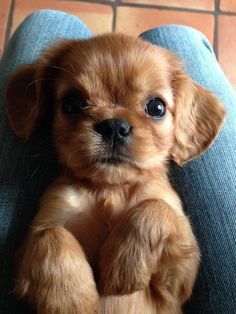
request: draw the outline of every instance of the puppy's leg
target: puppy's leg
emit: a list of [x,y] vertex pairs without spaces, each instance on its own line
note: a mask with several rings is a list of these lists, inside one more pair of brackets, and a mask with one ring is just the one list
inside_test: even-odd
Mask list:
[[[19,296],[27,298],[29,302],[33,303],[36,307],[37,313],[44,314],[77,314],[81,313],[86,314],[90,314],[95,313],[98,307],[98,295],[95,284],[92,271],[81,246],[75,237],[62,226],[68,216],[72,215],[75,211],[79,212],[80,207],[82,211],[81,195],[77,197],[68,186],[60,184],[55,184],[46,194],[43,199],[40,210],[34,220],[31,231],[27,237],[25,242],[21,249],[20,254],[17,276],[16,291]],[[77,204],[79,208],[71,206]]]
[[75,238],[65,229],[61,227],[57,227],[48,229],[35,234],[31,232],[28,237],[24,246],[24,251],[19,270],[16,287],[16,292],[22,297],[27,297],[30,302],[36,305],[37,313],[66,313],[70,314],[87,313],[96,313],[98,298],[92,272],[90,267],[86,260],[83,251]]
[[100,256],[100,288],[104,295],[128,294],[149,286],[153,291],[155,298],[157,307],[161,313],[181,313],[181,304],[189,297],[194,283],[199,257],[198,248],[187,219],[183,214],[177,213],[167,204],[161,200],[149,200],[141,203],[137,206],[127,211],[114,228],[102,248]]

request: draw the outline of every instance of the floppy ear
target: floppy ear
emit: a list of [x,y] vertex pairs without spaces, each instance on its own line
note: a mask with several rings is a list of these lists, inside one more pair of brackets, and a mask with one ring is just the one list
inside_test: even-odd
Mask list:
[[37,84],[35,84],[36,76],[36,70],[37,64],[27,65],[21,67],[14,72],[7,86],[6,93],[6,109],[10,124],[16,135],[23,140],[26,141],[29,139],[35,129],[37,124],[41,117],[43,109],[42,106],[43,106],[42,102],[39,102],[37,98]]
[[195,158],[208,149],[213,142],[220,130],[226,114],[225,110],[221,103],[207,90],[193,82],[189,77],[182,75],[183,82],[182,86],[175,84],[176,103],[175,116],[175,141],[171,151],[171,155],[173,159],[177,164],[182,165],[188,161]]

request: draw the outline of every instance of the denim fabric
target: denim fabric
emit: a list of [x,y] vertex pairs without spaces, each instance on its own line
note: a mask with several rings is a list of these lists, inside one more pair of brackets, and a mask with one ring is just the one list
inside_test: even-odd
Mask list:
[[44,189],[55,176],[57,172],[56,163],[52,151],[51,144],[44,126],[39,131],[33,139],[33,140],[26,144],[20,142],[14,135],[10,129],[4,111],[4,88],[11,72],[20,65],[33,62],[40,54],[43,49],[57,40],[61,38],[77,39],[90,37],[91,33],[87,27],[77,18],[65,13],[51,10],[43,10],[35,13],[27,18],[14,34],[7,47],[0,64],[0,181],[0,314],[22,313],[26,314],[31,311],[22,303],[17,300],[12,292],[14,284],[12,280],[13,276],[12,272],[13,268],[15,251],[22,239],[28,227],[37,208],[37,203]]
[[[209,152],[182,168],[172,165],[171,178],[182,199],[186,212],[190,218],[201,247],[202,255],[202,262],[196,286],[191,300],[186,307],[186,313],[201,313],[232,314],[236,312],[236,200],[236,130],[235,126],[236,114],[236,105],[234,92],[216,61],[214,54],[210,45],[200,32],[190,28],[179,26],[165,26],[147,32],[141,35],[144,39],[170,49],[185,60],[185,66],[192,78],[214,92],[224,101],[228,111],[228,117],[219,137]],[[90,31],[80,20],[65,13],[48,10],[43,10],[35,13],[26,19],[11,39],[0,64],[0,213],[0,313],[8,314],[23,313],[30,313],[30,309],[16,299],[12,293],[13,285],[13,269],[15,250],[21,241],[36,210],[38,201],[45,188],[57,173],[57,169],[46,127],[42,127],[28,144],[19,143],[10,129],[4,111],[4,88],[11,72],[21,64],[33,62],[43,49],[59,38],[85,38],[91,36]]]
[[184,60],[185,69],[193,79],[213,92],[217,97],[223,101],[227,109],[228,115],[221,132],[219,136],[209,151],[196,160],[181,168],[173,164],[171,171],[171,179],[183,202],[185,210],[192,223],[193,228],[200,244],[202,259],[200,270],[191,301],[185,307],[186,313],[211,314],[231,314],[236,313],[236,99],[235,92],[230,85],[216,60],[213,50],[207,39],[198,31],[188,27],[174,25],[161,27],[143,33],[140,37],[153,43],[169,49]]

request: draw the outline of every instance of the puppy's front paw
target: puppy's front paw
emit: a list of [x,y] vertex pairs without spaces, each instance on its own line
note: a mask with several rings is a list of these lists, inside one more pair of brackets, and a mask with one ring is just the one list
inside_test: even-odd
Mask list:
[[18,274],[16,289],[16,293],[21,297],[27,298],[29,302],[34,304],[38,314],[92,314],[96,313],[99,306],[99,297],[93,277],[92,271],[80,246],[76,239],[67,231],[63,228],[59,227],[55,227],[46,230],[34,236],[29,236],[25,246]]
[[99,288],[101,293],[105,295],[120,295],[129,294],[142,289],[148,286],[150,281],[152,271],[153,257],[148,247],[144,245],[136,238],[137,234],[133,230],[129,228],[128,224],[121,223],[116,226],[103,246],[100,253],[100,263],[99,261],[100,273]]
[[135,253],[136,248],[131,245],[127,245],[123,252],[117,251],[115,246],[113,251],[107,252],[105,253],[106,249],[104,248],[102,251],[102,257],[100,263],[100,275],[99,288],[101,293],[105,295],[120,295],[129,294],[139,290],[143,289],[149,285],[151,274],[148,268],[148,266],[142,253],[138,254]]

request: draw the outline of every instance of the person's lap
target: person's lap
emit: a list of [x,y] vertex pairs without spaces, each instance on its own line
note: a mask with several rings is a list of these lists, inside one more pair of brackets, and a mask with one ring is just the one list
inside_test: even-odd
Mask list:
[[190,218],[196,235],[199,241],[202,254],[202,260],[200,270],[192,299],[186,307],[186,313],[234,313],[236,309],[236,278],[234,274],[236,269],[236,154],[236,103],[235,93],[216,61],[215,56],[209,44],[202,34],[189,28],[162,27],[157,30],[149,31],[143,35],[148,40],[171,50],[184,59],[186,70],[193,79],[213,92],[223,101],[227,109],[228,115],[220,134],[218,138],[209,151],[201,157],[182,168],[172,165],[171,176],[173,183],[181,197],[187,214]]
[[[190,28],[179,26],[165,26],[144,33],[140,37],[171,50],[185,60],[186,69],[193,79],[214,92],[226,105],[228,112],[228,117],[218,138],[210,151],[181,169],[173,164],[171,168],[171,178],[182,199],[187,214],[192,222],[193,227],[199,241],[202,253],[202,262],[192,299],[186,307],[186,313],[234,313],[236,309],[236,281],[235,277],[236,261],[236,161],[236,129],[234,125],[236,118],[236,100],[234,92],[217,63],[211,47],[201,33]],[[14,256],[16,248],[22,240],[24,234],[37,208],[37,202],[43,190],[57,173],[54,157],[50,152],[50,141],[46,135],[46,131],[40,130],[32,140],[26,144],[20,143],[10,130],[4,110],[4,87],[12,71],[20,65],[33,62],[39,55],[42,50],[59,38],[86,38],[91,36],[90,31],[80,20],[67,14],[53,11],[40,11],[27,19],[11,39],[0,64],[1,79],[0,84],[0,204],[0,271],[1,275],[0,308],[0,313],[27,313],[26,308],[18,303],[11,292],[13,286],[12,273]]]

